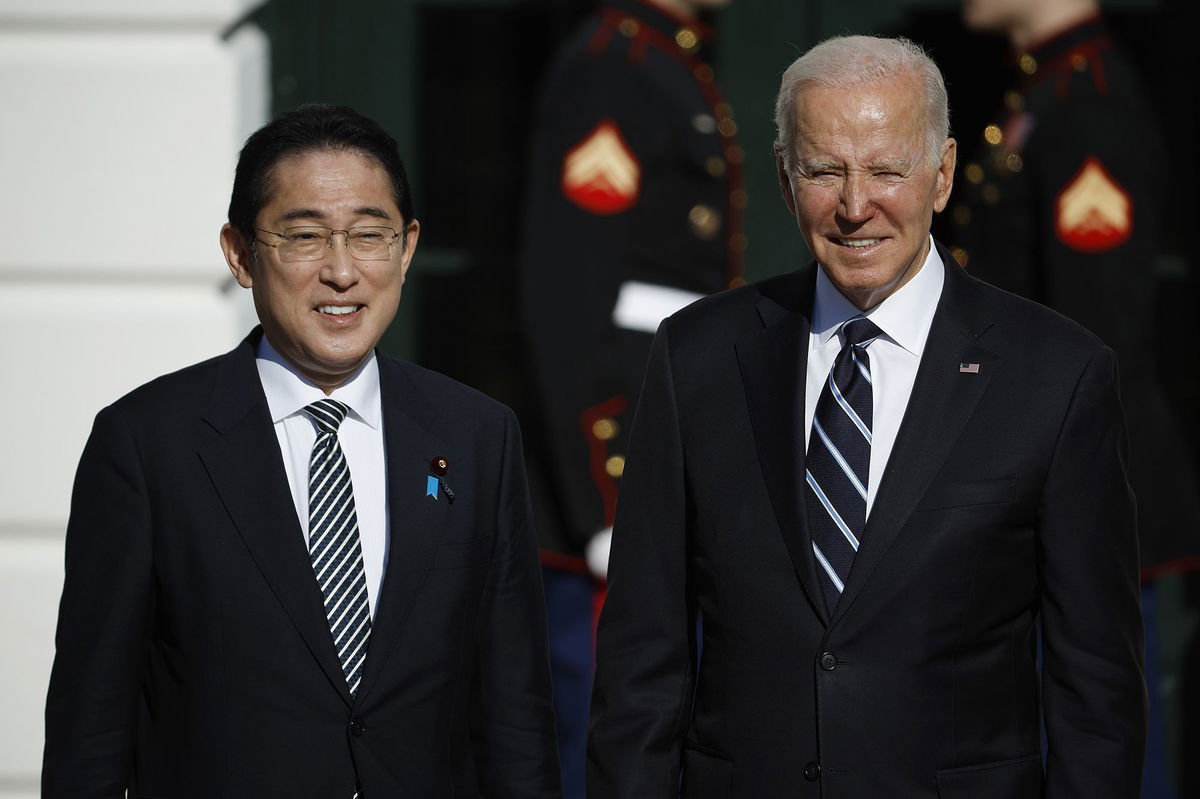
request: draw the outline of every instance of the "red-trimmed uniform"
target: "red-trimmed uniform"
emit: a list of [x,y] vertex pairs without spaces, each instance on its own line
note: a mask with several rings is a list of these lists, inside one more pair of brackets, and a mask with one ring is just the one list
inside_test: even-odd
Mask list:
[[545,563],[564,569],[584,570],[583,551],[590,537],[611,525],[627,435],[640,388],[644,366],[658,316],[682,302],[741,283],[741,255],[746,245],[740,222],[746,199],[740,175],[743,158],[730,105],[722,99],[705,53],[712,32],[695,21],[677,19],[639,0],[612,0],[584,23],[558,54],[546,78],[539,107],[525,209],[521,285],[524,324],[538,403],[535,417],[522,419],[531,436],[534,488]]
[[963,163],[956,188],[959,204],[952,208],[953,256],[975,276],[1047,305],[1088,327],[1117,352],[1132,448],[1131,480],[1137,494],[1143,577],[1150,578],[1169,571],[1200,567],[1200,515],[1192,455],[1174,413],[1166,404],[1157,373],[1164,344],[1156,334],[1155,301],[1160,211],[1167,183],[1166,156],[1154,116],[1133,67],[1111,39],[1100,18],[1093,18],[1016,57],[1019,83],[1005,95],[1004,110],[976,141],[965,141],[964,151],[974,156]]
[[639,0],[614,0],[600,7],[564,45],[545,78],[531,154],[532,171],[526,189],[521,277],[522,314],[534,388],[531,411],[522,417],[547,597],[552,668],[565,798],[583,799],[584,753],[593,664],[593,612],[601,597],[584,561],[586,545],[612,524],[627,440],[654,331],[660,318],[693,299],[741,283],[741,217],[746,198],[741,179],[742,154],[731,109],[721,96],[706,56],[711,31],[694,21],[677,19]]

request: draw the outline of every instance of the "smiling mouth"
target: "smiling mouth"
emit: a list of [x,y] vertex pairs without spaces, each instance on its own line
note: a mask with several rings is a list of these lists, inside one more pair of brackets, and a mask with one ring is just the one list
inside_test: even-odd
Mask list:
[[323,305],[317,307],[317,311],[321,313],[337,316],[348,315],[353,313],[365,307],[361,305]]
[[869,247],[882,241],[882,238],[851,238],[833,237],[832,240],[836,243],[842,246],[859,249]]

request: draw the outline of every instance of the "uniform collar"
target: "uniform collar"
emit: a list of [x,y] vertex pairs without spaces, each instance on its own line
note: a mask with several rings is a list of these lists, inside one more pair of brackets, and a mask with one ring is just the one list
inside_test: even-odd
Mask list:
[[1102,17],[1097,13],[1086,18],[1027,49],[1015,53],[1016,63],[1027,79],[1037,80],[1052,73],[1075,55],[1103,50],[1111,46],[1110,35]]
[[815,337],[813,349],[823,346],[836,335],[842,324],[853,317],[864,315],[877,325],[886,337],[902,348],[919,357],[922,352],[941,293],[945,278],[943,262],[931,237],[929,251],[918,273],[907,283],[881,303],[864,314],[836,289],[821,266],[817,271],[812,330]]
[[624,16],[668,39],[681,54],[698,58],[704,61],[709,60],[707,51],[710,47],[713,39],[713,28],[695,19],[690,19],[673,13],[643,0],[606,0],[605,4],[609,12]]
[[327,396],[344,403],[350,408],[351,414],[375,430],[381,429],[380,383],[377,359],[374,350],[351,377],[329,395],[298,373],[278,352],[263,334],[256,348],[256,363],[273,423],[302,411],[305,406]]

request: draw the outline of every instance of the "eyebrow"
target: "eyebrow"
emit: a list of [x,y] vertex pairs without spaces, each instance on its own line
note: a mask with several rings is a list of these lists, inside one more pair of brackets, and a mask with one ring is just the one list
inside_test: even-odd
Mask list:
[[[298,208],[287,212],[282,218],[287,221],[298,220],[326,221],[326,215],[322,212],[314,209],[304,208]],[[373,206],[355,209],[354,214],[358,216],[369,216],[384,220],[392,220],[391,216],[386,210]]]

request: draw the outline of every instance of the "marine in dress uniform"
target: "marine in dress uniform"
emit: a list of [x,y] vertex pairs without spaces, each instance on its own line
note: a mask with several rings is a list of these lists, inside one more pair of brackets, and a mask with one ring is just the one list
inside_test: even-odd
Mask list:
[[1093,15],[1029,49],[1016,52],[1017,83],[1005,94],[1003,112],[982,132],[980,152],[964,166],[960,185],[964,201],[951,212],[958,237],[952,255],[977,277],[1050,306],[1089,328],[1118,353],[1122,392],[1131,443],[1130,481],[1137,495],[1146,661],[1150,700],[1149,740],[1142,792],[1147,799],[1173,797],[1168,778],[1165,708],[1158,690],[1160,661],[1154,577],[1200,567],[1200,520],[1193,455],[1173,410],[1169,407],[1156,374],[1166,351],[1195,356],[1156,331],[1155,300],[1161,200],[1167,180],[1165,151],[1152,111],[1133,65],[1115,43],[1100,16]]
[[965,164],[959,184],[964,200],[951,210],[957,235],[951,253],[969,272],[995,285],[1043,303],[1088,327],[1117,352],[1121,370],[1121,386],[1133,450],[1131,477],[1138,499],[1142,574],[1145,580],[1176,569],[1200,567],[1200,516],[1192,457],[1157,380],[1157,360],[1164,343],[1156,338],[1154,309],[1160,197],[1167,178],[1165,153],[1150,106],[1131,62],[1117,47],[1100,17],[1095,16],[1016,56],[1018,84],[1004,95],[1004,111],[982,132],[980,151]]
[[538,110],[527,191],[521,267],[523,320],[529,348],[538,416],[527,420],[531,479],[547,586],[560,742],[567,791],[583,792],[583,751],[592,673],[592,611],[595,587],[584,557],[589,542],[601,543],[612,522],[623,467],[626,440],[657,321],[692,300],[741,282],[741,257],[746,245],[740,222],[746,199],[740,171],[744,156],[730,105],[723,99],[708,59],[713,31],[695,19],[674,16],[658,6],[636,0],[614,0],[599,7],[566,42],[547,73]]

